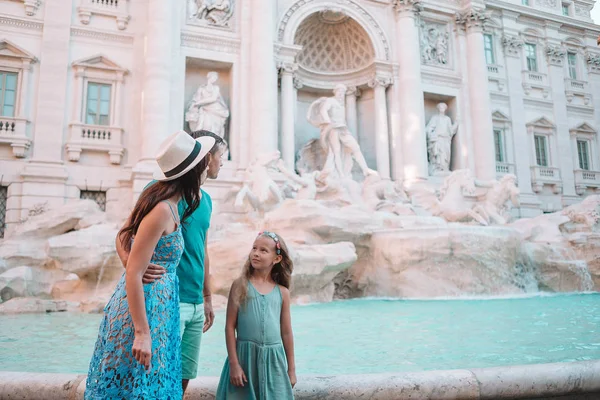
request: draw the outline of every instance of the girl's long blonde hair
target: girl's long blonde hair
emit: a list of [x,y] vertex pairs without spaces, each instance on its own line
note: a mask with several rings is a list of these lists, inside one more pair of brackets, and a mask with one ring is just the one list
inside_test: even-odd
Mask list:
[[[271,273],[271,277],[275,283],[289,289],[291,285],[291,278],[293,270],[293,262],[290,257],[288,248],[282,237],[274,233],[265,231],[260,233],[258,236],[268,237],[274,240],[277,250],[280,250],[281,261],[273,266]],[[253,273],[254,269],[251,264],[250,255],[249,254],[242,271],[241,275],[237,280],[237,292],[235,295],[235,299],[237,306],[245,303],[248,293],[248,283]],[[273,235],[277,238],[276,242],[271,235]],[[277,242],[280,245],[277,247]]]

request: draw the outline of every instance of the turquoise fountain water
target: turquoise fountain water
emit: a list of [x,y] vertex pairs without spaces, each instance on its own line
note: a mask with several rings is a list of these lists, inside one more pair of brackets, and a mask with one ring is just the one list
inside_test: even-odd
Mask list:
[[[435,370],[600,359],[600,294],[573,294],[511,299],[466,300],[356,300],[292,307],[298,374],[347,374]],[[51,314],[0,316],[0,370],[37,372],[86,373],[101,315],[55,313]],[[200,375],[219,375],[226,354],[224,339],[224,312],[218,312],[216,324],[203,338]]]

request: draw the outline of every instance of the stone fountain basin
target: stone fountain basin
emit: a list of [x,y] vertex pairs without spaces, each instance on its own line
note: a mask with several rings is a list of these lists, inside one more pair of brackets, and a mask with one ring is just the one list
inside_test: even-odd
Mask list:
[[[321,376],[299,376],[298,383],[294,390],[295,399],[315,400],[350,400],[364,398],[375,400],[394,400],[399,398],[449,400],[502,399],[529,399],[555,397],[574,400],[600,398],[600,360],[580,362],[526,365],[464,370],[449,370],[394,374]],[[0,372],[0,398],[20,400],[62,400],[83,399],[86,375],[66,374],[44,374],[13,372]],[[185,396],[185,400],[200,399],[214,399],[219,377],[202,377],[191,381]]]

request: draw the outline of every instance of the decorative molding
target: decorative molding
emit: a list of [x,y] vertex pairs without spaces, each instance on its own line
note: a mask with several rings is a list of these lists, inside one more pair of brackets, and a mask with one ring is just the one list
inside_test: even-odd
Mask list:
[[484,10],[480,10],[472,8],[471,9],[464,11],[456,13],[455,21],[457,25],[463,29],[467,30],[471,30],[482,29],[489,19],[488,13]]
[[[377,40],[383,49],[378,51],[376,46],[376,54],[381,55],[384,60],[389,61],[391,57],[390,45],[385,33],[375,18],[370,13],[357,3],[351,0],[339,0],[335,1],[331,0],[323,3],[321,7],[317,11],[347,11],[352,18],[356,20],[351,14],[360,14],[362,21],[366,23],[369,28],[366,33],[371,32],[375,37],[369,35],[371,41]],[[321,5],[315,0],[298,0],[287,9],[279,23],[277,33],[277,38],[279,42],[291,44],[293,38],[289,37],[285,40],[288,24],[294,15],[300,10],[304,8],[309,8],[313,9]],[[384,54],[378,54],[382,50]]]
[[595,128],[586,122],[585,122],[569,130],[571,136],[596,136],[598,132]]
[[18,28],[22,29],[26,29],[38,31],[43,31],[43,23],[35,21],[28,20],[10,17],[4,16],[0,16],[0,25],[12,26]]
[[536,3],[537,5],[542,7],[556,9],[557,5],[557,0],[536,0]]
[[294,87],[297,91],[298,90],[304,87],[302,80],[296,77],[294,77],[293,80]]
[[231,53],[236,54],[240,52],[241,43],[239,39],[234,39],[221,36],[217,37],[206,34],[183,32],[181,35],[181,46],[195,48],[226,53]]
[[115,18],[118,30],[126,30],[130,17],[127,7],[127,0],[80,0],[80,5],[77,10],[80,21],[83,25],[89,25],[92,15],[100,15]]
[[82,28],[71,28],[71,37],[78,37],[96,40],[104,42],[114,42],[126,44],[133,44],[134,40],[133,35],[119,34],[110,33],[106,32]]
[[24,4],[25,12],[27,16],[34,16],[41,4],[41,0],[23,0]]
[[363,27],[355,20],[341,13],[336,13],[321,11],[313,14],[304,19],[297,29],[294,42],[302,48],[295,58],[297,62],[308,70],[324,72],[340,72],[356,70],[370,65],[375,60],[375,51],[372,41]]
[[588,66],[588,71],[591,73],[600,74],[600,54],[596,53],[589,53],[589,51],[586,55],[586,62]]
[[[217,2],[212,1],[211,5],[206,2],[199,2],[195,0],[187,0],[187,17],[188,23],[201,26],[231,27],[232,17],[234,13],[235,5],[235,0],[229,0]],[[202,4],[201,8],[198,4]]]
[[399,14],[412,13],[417,16],[423,9],[422,0],[392,0],[392,6],[398,15]]
[[502,44],[506,55],[513,57],[520,57],[521,50],[524,45],[524,41],[520,38],[515,36],[511,36],[505,35],[502,39]]
[[347,87],[346,94],[347,97],[352,96],[359,98],[362,94],[362,91],[356,86],[349,86],[351,87]]
[[392,79],[388,77],[375,76],[367,82],[368,87],[373,88],[381,87],[386,88],[391,85],[392,81]]
[[564,65],[564,61],[566,54],[566,49],[560,46],[547,45],[545,51],[549,64],[562,67]]
[[287,73],[288,74],[293,74],[297,72],[298,68],[298,64],[290,62],[280,61],[279,61],[277,65],[277,69],[280,70],[280,74],[282,75]]
[[446,25],[422,21],[420,25],[420,37],[421,63],[430,65],[445,66],[449,66],[450,62],[449,61],[449,38],[450,36]]

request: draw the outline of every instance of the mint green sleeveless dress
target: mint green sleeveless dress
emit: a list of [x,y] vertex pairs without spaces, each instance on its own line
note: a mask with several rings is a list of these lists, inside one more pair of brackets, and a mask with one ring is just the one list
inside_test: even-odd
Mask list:
[[280,322],[282,306],[282,295],[278,285],[268,294],[262,296],[249,281],[248,286],[248,295],[245,304],[239,307],[237,322],[237,355],[241,366],[248,380],[243,387],[237,387],[231,384],[230,375],[229,360],[225,361],[216,395],[216,400],[282,400],[293,399],[292,387],[287,372],[287,360],[281,337]]

